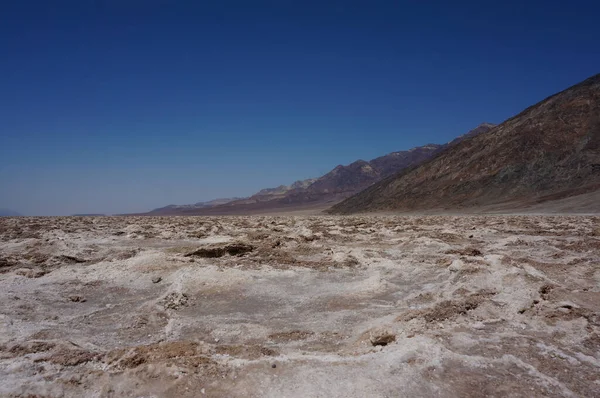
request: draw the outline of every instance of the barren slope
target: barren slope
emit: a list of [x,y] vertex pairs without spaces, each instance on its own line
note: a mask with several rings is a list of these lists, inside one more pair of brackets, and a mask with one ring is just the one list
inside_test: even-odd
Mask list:
[[333,207],[332,211],[339,213],[385,210],[451,209],[480,206],[509,201],[519,201],[523,206],[543,201],[555,200],[596,190],[600,187],[600,74],[589,79],[531,107],[488,132],[465,140],[444,150],[436,157],[420,166],[383,181]]

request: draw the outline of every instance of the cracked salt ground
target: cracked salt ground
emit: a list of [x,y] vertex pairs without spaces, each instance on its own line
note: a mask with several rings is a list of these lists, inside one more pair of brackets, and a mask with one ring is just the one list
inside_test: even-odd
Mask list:
[[0,219],[0,396],[88,397],[123,396],[190,397],[360,397],[369,396],[460,397],[464,396],[579,397],[600,396],[600,233],[600,218],[587,216],[283,217],[220,217],[40,218]]

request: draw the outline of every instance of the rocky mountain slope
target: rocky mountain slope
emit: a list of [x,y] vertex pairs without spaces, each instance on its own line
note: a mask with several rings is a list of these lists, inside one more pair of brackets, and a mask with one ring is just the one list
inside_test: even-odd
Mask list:
[[358,160],[348,165],[339,165],[329,172],[318,179],[314,179],[310,185],[288,190],[282,201],[286,203],[295,202],[300,202],[322,197],[326,197],[330,199],[351,195],[390,175],[398,172],[407,167],[418,164],[434,155],[441,146],[434,143],[404,151],[395,152],[377,158],[370,161]]
[[382,179],[398,172],[406,168],[420,163],[434,155],[442,146],[437,144],[427,144],[427,145],[410,149],[411,150],[394,152],[377,158],[370,161],[359,160],[349,165],[345,166],[339,165],[307,188],[308,191],[314,193],[339,193],[356,192],[365,188]]
[[209,208],[225,204],[234,201],[241,199],[242,198],[233,197],[235,198],[223,198],[215,199],[210,201],[202,202],[198,202],[194,204],[182,205],[174,205],[174,204],[152,210],[147,214],[156,215],[166,215],[173,214],[179,212],[190,211]]
[[280,196],[284,195],[290,191],[298,189],[304,189],[308,187],[318,179],[312,177],[311,179],[299,180],[290,185],[281,185],[275,188],[266,188],[261,190],[253,196],[256,197],[271,197]]
[[413,167],[429,159],[448,146],[455,145],[463,140],[488,131],[496,125],[484,123],[474,129],[446,144],[428,144],[403,151],[393,152],[370,161],[358,160],[348,165],[338,165],[330,172],[317,179],[298,181],[290,186],[283,186],[276,188],[263,190],[248,198],[230,202],[222,206],[201,210],[205,214],[245,214],[259,211],[283,209],[287,210],[312,206],[332,205],[365,189],[377,182],[408,168]]
[[466,139],[474,137],[478,135],[489,131],[497,125],[489,123],[483,123],[478,126],[472,130],[456,138],[445,145],[443,149],[447,147],[455,145],[461,142]]
[[190,205],[171,205],[156,209],[146,214],[151,215],[203,215],[248,214],[282,210],[299,209],[330,206],[343,200],[367,188],[375,183],[395,174],[407,168],[414,167],[429,159],[449,146],[453,146],[466,139],[488,131],[496,126],[489,123],[483,123],[467,133],[460,136],[446,144],[428,144],[403,151],[393,152],[370,161],[358,160],[348,165],[338,165],[328,173],[318,178],[299,180],[290,185],[281,185],[277,187],[263,189],[250,197],[219,199],[208,202],[201,202]]
[[[411,167],[420,163],[435,155],[439,150],[447,145],[429,144],[404,151],[395,152],[377,158],[370,161],[358,160],[348,165],[339,165],[331,171],[319,178],[298,181],[288,186],[283,185],[275,188],[263,189],[251,197],[232,200],[218,205],[208,206],[189,205],[177,206],[173,205],[155,210],[147,214],[155,215],[159,214],[163,215],[220,214],[246,214],[268,210],[299,208],[306,206],[325,206],[334,204],[407,167]],[[482,124],[481,131],[487,128]]]
[[600,188],[600,73],[542,101],[483,134],[464,138],[459,142],[440,151],[437,156],[417,167],[412,168],[375,184],[364,191],[334,206],[330,211],[343,214],[359,212],[394,210],[404,211],[430,209],[461,209],[509,202],[518,207],[592,192]]

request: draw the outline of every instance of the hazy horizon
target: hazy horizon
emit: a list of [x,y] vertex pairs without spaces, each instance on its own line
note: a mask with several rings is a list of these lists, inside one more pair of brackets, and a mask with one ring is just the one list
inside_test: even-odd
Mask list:
[[478,2],[416,4],[409,2],[255,2],[227,1],[205,4],[105,0],[96,2],[64,1],[53,2],[25,1],[2,5],[0,83],[1,88],[0,206],[27,215],[68,215],[78,213],[126,213],[146,211],[171,204],[186,204],[218,198],[249,196],[259,190],[325,174],[336,166],[430,143],[445,143],[484,122],[499,123],[553,94],[600,72],[599,27],[596,20],[600,6],[592,1],[505,3],[489,5]]

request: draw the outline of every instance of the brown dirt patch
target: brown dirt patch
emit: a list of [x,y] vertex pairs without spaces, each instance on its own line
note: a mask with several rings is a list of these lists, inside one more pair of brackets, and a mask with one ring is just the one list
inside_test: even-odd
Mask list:
[[157,363],[169,363],[189,367],[197,367],[210,365],[215,363],[208,357],[208,353],[199,343],[187,341],[177,341],[175,342],[167,342],[114,350],[110,352],[104,357],[104,361],[108,364],[119,369],[128,369],[135,368],[144,364]]
[[187,257],[193,257],[191,256],[206,258],[217,258],[222,257],[227,254],[233,256],[241,256],[245,254],[253,251],[255,247],[251,245],[239,243],[222,246],[218,246],[198,249],[185,255]]
[[48,351],[54,348],[56,345],[55,343],[42,341],[34,341],[15,345],[9,348],[7,351],[16,356],[22,356],[28,354]]
[[93,352],[77,349],[78,350],[73,350],[62,348],[52,353],[50,356],[36,360],[36,362],[49,362],[63,366],[76,366],[88,362],[96,360],[100,358],[100,354]]
[[215,348],[215,352],[218,354],[228,355],[233,357],[252,360],[257,359],[264,356],[276,356],[279,354],[276,350],[262,346],[256,345],[220,345]]
[[483,255],[481,251],[475,248],[464,248],[462,249],[454,249],[446,251],[445,254],[453,254],[465,256],[473,256],[471,257],[477,256],[481,256]]
[[471,295],[465,299],[461,300],[447,300],[439,303],[433,307],[425,309],[412,310],[398,317],[396,321],[409,321],[416,318],[422,318],[427,322],[437,322],[442,321],[456,317],[460,315],[467,315],[469,311],[476,309],[477,307],[491,296],[495,294],[494,292],[482,291]]
[[314,332],[310,331],[295,330],[288,332],[282,332],[270,334],[268,337],[271,340],[278,342],[288,342],[293,341],[304,340],[314,335]]

